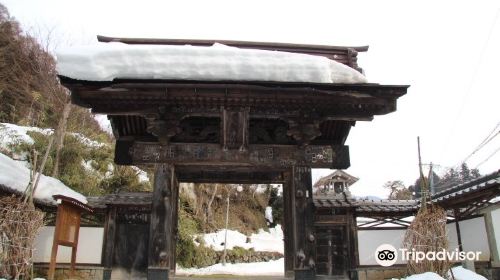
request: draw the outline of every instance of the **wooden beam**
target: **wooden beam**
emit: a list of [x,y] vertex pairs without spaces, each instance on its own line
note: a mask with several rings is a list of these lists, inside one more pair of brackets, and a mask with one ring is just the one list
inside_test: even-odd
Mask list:
[[245,170],[235,170],[231,169],[227,170],[221,169],[220,170],[212,169],[208,166],[197,166],[193,167],[183,166],[177,169],[176,176],[180,182],[201,183],[214,183],[237,184],[253,184],[256,182],[263,184],[279,184],[284,183],[283,173],[279,171]]
[[249,145],[247,151],[233,150],[225,150],[219,144],[175,143],[171,143],[167,145],[151,142],[116,141],[115,163],[125,165],[156,163],[166,163],[180,165],[198,166],[203,165],[238,166],[248,166],[274,168],[283,170],[290,167],[298,164],[314,168],[330,168],[335,169],[346,168],[350,166],[349,157],[349,150],[348,146],[320,146],[312,145],[302,148],[292,145]]

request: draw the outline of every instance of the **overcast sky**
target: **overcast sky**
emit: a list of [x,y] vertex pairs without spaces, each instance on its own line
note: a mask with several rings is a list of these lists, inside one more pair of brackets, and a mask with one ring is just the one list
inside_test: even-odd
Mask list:
[[[369,52],[359,54],[359,64],[365,71],[369,81],[384,84],[411,84],[406,96],[399,99],[397,112],[384,116],[378,116],[371,122],[358,122],[351,132],[347,142],[350,146],[351,167],[346,171],[361,179],[352,188],[353,194],[386,196],[388,192],[380,187],[388,180],[402,180],[409,185],[418,177],[418,165],[416,137],[421,136],[423,161],[439,164],[438,172],[461,163],[490,133],[500,122],[500,70],[500,1],[328,1],[186,1],[70,1],[0,0],[26,29],[54,30],[53,34],[60,47],[69,44],[94,43],[96,34],[112,36],[202,39],[220,39],[359,46],[370,45]],[[500,150],[500,135],[466,161],[470,167],[475,167],[493,154],[491,158],[478,167],[483,174],[500,169]],[[314,171],[314,178],[328,174],[328,170]]]

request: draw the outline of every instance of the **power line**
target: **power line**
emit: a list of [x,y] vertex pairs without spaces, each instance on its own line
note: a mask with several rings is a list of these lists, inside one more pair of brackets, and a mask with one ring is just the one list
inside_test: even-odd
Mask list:
[[465,93],[462,97],[461,104],[458,113],[455,118],[451,129],[446,139],[445,143],[445,147],[444,151],[449,145],[451,134],[455,131],[459,117],[461,116],[463,110],[468,96],[469,96],[477,76],[480,67],[483,62],[484,58],[484,54],[490,41],[495,26],[498,18],[500,14],[500,8],[498,8],[495,15],[490,28],[486,39],[482,47],[479,57],[478,62],[472,74],[470,82],[467,88]]
[[486,138],[474,149],[472,153],[467,156],[462,162],[463,163],[465,162],[477,152],[481,149],[497,136],[500,134],[500,130],[495,134],[494,134],[498,127],[500,127],[500,122],[498,122],[494,129],[490,132]]
[[476,168],[477,168],[481,165],[485,163],[493,157],[496,153],[500,151],[500,147],[498,147],[495,151],[484,160],[475,167]]

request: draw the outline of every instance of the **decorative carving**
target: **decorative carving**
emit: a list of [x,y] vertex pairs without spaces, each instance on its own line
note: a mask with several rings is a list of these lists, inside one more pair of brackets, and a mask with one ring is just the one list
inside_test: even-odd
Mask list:
[[160,106],[157,114],[150,114],[145,117],[147,122],[147,131],[157,137],[160,143],[168,143],[170,140],[170,138],[181,132],[180,123],[181,119],[182,119],[181,115],[174,113],[163,106]]
[[222,142],[223,150],[235,149],[239,149],[241,151],[246,151],[248,147],[248,137],[249,108],[239,108],[235,109],[233,108],[229,109],[222,107],[222,119],[221,117],[222,124]]
[[296,144],[293,138],[287,134],[288,129],[288,125],[285,121],[276,119],[250,119],[250,125],[249,140],[251,144],[279,144],[283,145],[292,144]]
[[[235,150],[224,150],[220,145],[216,144],[186,143],[178,143],[162,144],[146,142],[135,142],[129,149],[129,158],[122,159],[125,164],[158,163],[199,164],[212,164],[223,165],[229,163],[239,165],[264,166],[281,168],[285,168],[293,166],[307,166],[315,168],[335,168],[338,164],[346,165],[346,163],[337,161],[335,149],[342,150],[331,146],[308,146],[302,149],[295,146],[257,145],[249,145],[247,151]],[[301,168],[296,168],[299,173]]]
[[298,117],[292,118],[287,119],[289,127],[287,135],[291,136],[302,146],[307,146],[313,140],[317,137],[321,135],[320,124],[322,120],[315,112],[311,114],[300,113]]
[[219,143],[220,139],[220,122],[219,118],[197,117],[189,117],[181,120],[180,126],[182,131],[176,135],[171,139],[172,142],[191,143]]

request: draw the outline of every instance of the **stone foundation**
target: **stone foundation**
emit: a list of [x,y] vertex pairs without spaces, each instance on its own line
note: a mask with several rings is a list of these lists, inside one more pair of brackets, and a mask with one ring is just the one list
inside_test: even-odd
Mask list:
[[[76,266],[75,271],[73,276],[71,276],[70,271],[70,266],[66,264],[58,264],[55,271],[54,280],[65,280],[69,279],[82,280],[103,280],[103,267],[95,266]],[[35,276],[38,277],[47,278],[48,274],[49,264],[35,264],[34,271]]]

